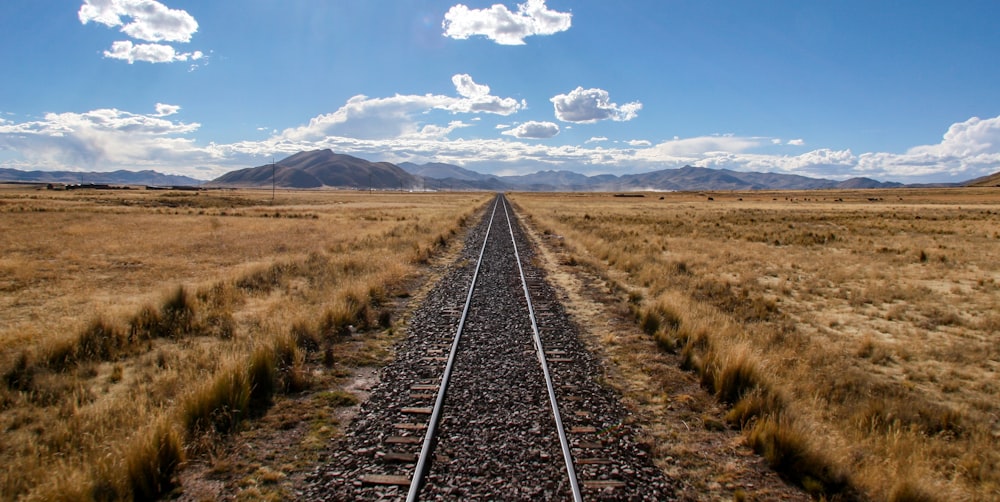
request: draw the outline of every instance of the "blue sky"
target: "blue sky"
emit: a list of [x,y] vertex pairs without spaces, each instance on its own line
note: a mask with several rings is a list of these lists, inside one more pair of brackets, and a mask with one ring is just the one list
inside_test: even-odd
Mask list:
[[373,160],[452,163],[486,173],[519,174],[545,169],[567,169],[587,174],[640,172],[686,165],[796,174],[837,179],[859,176],[907,182],[961,181],[1000,171],[1000,1],[779,1],[503,0],[483,1],[375,0],[5,0],[0,3],[0,68],[0,168],[98,171],[151,169],[209,179],[234,169],[263,164],[303,150],[325,148]]

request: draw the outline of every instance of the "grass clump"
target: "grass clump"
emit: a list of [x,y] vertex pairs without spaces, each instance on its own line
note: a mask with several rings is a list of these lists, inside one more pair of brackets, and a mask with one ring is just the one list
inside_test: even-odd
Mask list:
[[195,436],[207,433],[227,433],[234,430],[239,421],[246,417],[249,409],[251,386],[246,370],[241,364],[231,363],[217,373],[214,379],[189,395],[182,405],[180,421],[188,432]]
[[763,383],[756,361],[750,353],[747,347],[733,351],[736,352],[726,360],[719,371],[719,375],[713,379],[716,395],[722,402],[733,405],[742,400],[744,396],[762,387]]
[[815,496],[828,498],[846,491],[848,487],[848,480],[846,475],[823,455],[813,449],[813,440],[809,433],[788,419],[771,416],[757,422],[748,435],[748,443],[769,462],[772,468],[801,486]]
[[172,490],[178,483],[174,476],[185,459],[182,437],[167,421],[162,420],[144,435],[136,440],[126,453],[125,458],[126,467],[125,472],[132,499],[139,500],[154,500]]

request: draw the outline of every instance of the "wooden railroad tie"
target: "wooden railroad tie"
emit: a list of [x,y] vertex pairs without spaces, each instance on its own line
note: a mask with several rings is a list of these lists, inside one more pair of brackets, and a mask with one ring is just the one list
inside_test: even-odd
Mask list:
[[410,477],[397,475],[383,475],[370,474],[361,476],[360,481],[365,484],[376,485],[386,485],[409,486],[411,482]]
[[422,438],[415,436],[390,436],[384,441],[388,444],[420,444],[424,441]]
[[585,480],[581,482],[585,488],[597,489],[614,488],[621,488],[625,486],[625,483],[620,481],[606,480]]
[[401,413],[408,414],[431,415],[433,412],[433,408],[429,407],[405,407],[401,409]]
[[394,424],[395,429],[416,431],[421,430],[425,430],[429,427],[425,424],[411,423],[398,423]]
[[582,458],[575,461],[576,464],[585,465],[607,465],[612,463],[611,459],[601,458]]
[[382,453],[376,457],[380,456],[382,460],[386,462],[403,463],[416,463],[418,459],[418,453],[408,453],[402,452],[388,451]]

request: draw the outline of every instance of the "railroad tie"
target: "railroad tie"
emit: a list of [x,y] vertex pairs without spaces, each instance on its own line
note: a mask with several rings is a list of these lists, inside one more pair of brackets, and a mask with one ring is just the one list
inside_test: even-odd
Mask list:
[[408,486],[410,485],[411,481],[410,477],[397,475],[386,475],[370,474],[361,476],[360,481],[365,484],[376,485],[385,485]]

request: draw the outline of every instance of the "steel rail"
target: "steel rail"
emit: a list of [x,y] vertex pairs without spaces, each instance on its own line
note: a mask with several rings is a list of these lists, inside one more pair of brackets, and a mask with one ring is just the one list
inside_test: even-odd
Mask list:
[[582,502],[582,496],[572,459],[572,455],[562,422],[552,380],[550,375],[535,316],[526,280],[522,266],[512,225],[505,198],[503,198],[504,211],[510,233],[516,260],[530,319],[537,356],[542,370],[555,423],[570,483],[572,495],[575,502]]
[[454,364],[460,340],[470,306],[489,236],[492,228],[492,223],[502,196],[498,195],[491,215],[490,220],[469,289],[463,310],[451,348],[444,372],[442,376],[437,395],[423,443],[410,485],[407,497],[407,502],[416,502],[425,477],[431,452],[433,448],[438,425],[444,402],[444,398]]

